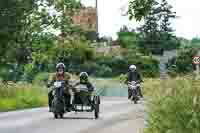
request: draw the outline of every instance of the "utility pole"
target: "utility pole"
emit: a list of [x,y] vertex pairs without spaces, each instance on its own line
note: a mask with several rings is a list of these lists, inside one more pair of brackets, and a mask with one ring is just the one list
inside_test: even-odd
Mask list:
[[98,26],[98,0],[95,0],[96,6],[96,34],[98,38],[98,34],[99,33],[98,29],[99,31]]

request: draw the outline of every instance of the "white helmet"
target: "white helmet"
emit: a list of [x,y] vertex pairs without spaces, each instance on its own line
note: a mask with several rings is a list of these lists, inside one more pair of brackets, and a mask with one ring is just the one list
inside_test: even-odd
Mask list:
[[130,65],[129,68],[131,70],[136,70],[136,66],[134,65]]
[[64,63],[59,63],[56,65],[56,69],[60,68],[60,67],[64,69],[65,69],[65,67]]

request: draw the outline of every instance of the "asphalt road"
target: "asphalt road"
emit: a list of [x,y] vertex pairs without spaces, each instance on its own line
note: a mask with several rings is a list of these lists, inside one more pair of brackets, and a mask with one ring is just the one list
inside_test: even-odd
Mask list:
[[[142,102],[136,105],[132,103],[125,98],[109,97],[110,98],[103,97],[101,101],[100,110],[100,118],[97,120],[94,119],[94,113],[92,112],[77,113],[73,112],[69,113],[66,113],[63,119],[54,119],[52,113],[48,112],[48,108],[41,108],[26,110],[11,112],[4,113],[0,113],[0,133],[67,133],[91,133],[95,131],[99,133],[101,129],[105,129],[109,127],[112,127],[118,123],[123,121],[128,118],[137,119],[137,117],[130,117],[135,116],[140,113],[144,111],[144,107]],[[125,114],[130,114],[131,111],[131,116]]]

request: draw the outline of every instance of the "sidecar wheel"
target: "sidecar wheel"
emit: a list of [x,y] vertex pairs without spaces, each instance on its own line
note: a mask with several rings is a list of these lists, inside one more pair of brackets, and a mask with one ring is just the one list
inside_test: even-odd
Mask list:
[[54,113],[54,118],[57,119],[58,119],[58,114],[56,113]]
[[99,104],[97,104],[96,107],[94,114],[95,115],[95,119],[98,119],[99,117]]
[[99,117],[99,98],[94,99],[96,100],[95,104],[95,108],[94,113],[95,119],[98,119]]
[[134,104],[137,104],[137,100],[134,100]]
[[100,103],[100,96],[97,96],[98,102],[99,105]]
[[64,115],[63,113],[60,113],[60,117],[61,119],[65,116]]

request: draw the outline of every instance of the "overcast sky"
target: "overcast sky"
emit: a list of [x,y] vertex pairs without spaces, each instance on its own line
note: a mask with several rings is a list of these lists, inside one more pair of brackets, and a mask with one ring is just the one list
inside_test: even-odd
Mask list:
[[[99,21],[99,32],[102,37],[104,35],[108,36],[112,36],[115,40],[116,36],[116,32],[124,25],[135,28],[135,27],[139,25],[133,20],[134,21],[130,21],[129,22],[128,17],[121,16],[121,12],[120,8],[123,7],[127,8],[127,6],[126,6],[129,0],[100,0],[98,1]],[[184,37],[190,39],[193,37],[200,36],[200,0],[168,0],[173,7],[174,7],[174,11],[176,11],[178,16],[181,17],[174,21],[173,26],[176,31],[176,35]],[[95,6],[95,0],[81,0],[84,5],[89,6]]]

